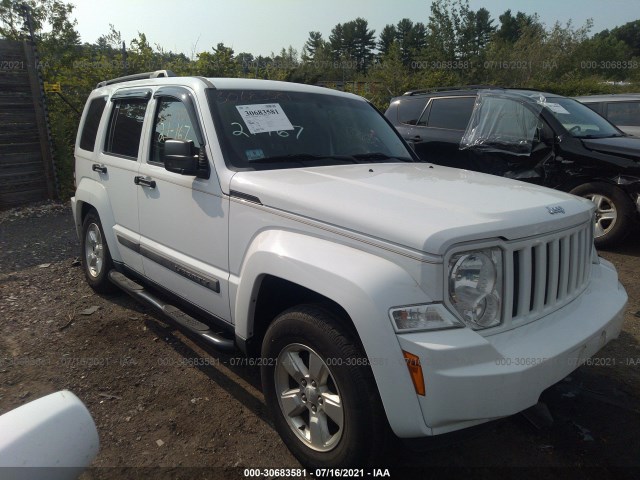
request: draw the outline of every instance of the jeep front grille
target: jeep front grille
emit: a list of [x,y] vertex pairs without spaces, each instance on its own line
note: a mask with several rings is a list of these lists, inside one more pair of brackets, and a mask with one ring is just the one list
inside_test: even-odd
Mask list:
[[593,229],[591,221],[576,227],[532,240],[510,243],[505,258],[505,271],[504,323],[517,326],[539,318],[563,306],[575,298],[584,290],[590,277],[593,245]]

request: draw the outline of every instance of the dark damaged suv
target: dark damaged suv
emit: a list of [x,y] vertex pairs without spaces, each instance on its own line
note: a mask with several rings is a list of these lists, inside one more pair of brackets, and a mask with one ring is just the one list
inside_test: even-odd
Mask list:
[[489,173],[554,188],[589,198],[596,204],[595,241],[598,247],[611,246],[627,235],[640,217],[640,138],[630,137],[589,108],[572,99],[540,91],[496,88],[491,87],[438,91],[412,91],[392,100],[386,115],[406,140],[412,143],[422,160],[438,164]]

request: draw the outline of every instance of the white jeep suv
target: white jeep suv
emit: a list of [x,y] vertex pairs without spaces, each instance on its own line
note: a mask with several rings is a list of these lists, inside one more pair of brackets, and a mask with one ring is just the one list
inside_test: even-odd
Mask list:
[[222,351],[246,353],[260,365],[265,399],[277,430],[303,465],[313,467],[363,466],[379,461],[391,432],[402,438],[431,436],[511,415],[536,404],[541,392],[564,377],[620,333],[627,296],[612,265],[598,257],[593,247],[592,202],[568,194],[498,177],[422,163],[375,107],[359,96],[307,85],[247,79],[180,77],[161,71],[100,82],[86,103],[75,147],[77,190],[72,202],[87,282],[99,293],[117,286],[152,306],[192,335]]

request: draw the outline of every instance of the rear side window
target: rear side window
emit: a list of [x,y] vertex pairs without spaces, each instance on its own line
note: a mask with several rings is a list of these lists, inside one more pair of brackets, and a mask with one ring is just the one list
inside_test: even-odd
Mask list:
[[114,101],[114,107],[111,116],[105,144],[105,153],[108,153],[133,159],[137,159],[144,118],[148,102],[146,99],[124,99]]
[[602,114],[602,103],[584,103],[586,106],[597,113]]
[[607,104],[607,118],[613,123],[617,125],[628,126],[640,126],[640,102],[617,102]]
[[107,97],[99,97],[92,100],[89,105],[80,140],[80,148],[89,151],[93,151],[100,121],[107,101]]
[[400,123],[412,125],[416,125],[421,113],[424,108],[426,103],[426,99],[412,99],[404,101],[400,100],[398,107],[398,119]]
[[432,101],[428,120],[428,127],[456,130],[465,130],[472,113],[475,102],[475,97],[459,97],[457,98],[451,98],[435,99]]

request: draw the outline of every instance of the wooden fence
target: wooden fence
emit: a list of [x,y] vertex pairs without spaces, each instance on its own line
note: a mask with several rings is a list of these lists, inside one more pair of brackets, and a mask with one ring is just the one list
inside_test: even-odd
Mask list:
[[30,43],[5,40],[0,40],[0,210],[35,201],[57,197],[55,172],[43,100],[42,84],[38,70],[36,53]]

